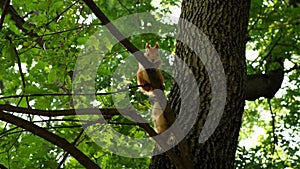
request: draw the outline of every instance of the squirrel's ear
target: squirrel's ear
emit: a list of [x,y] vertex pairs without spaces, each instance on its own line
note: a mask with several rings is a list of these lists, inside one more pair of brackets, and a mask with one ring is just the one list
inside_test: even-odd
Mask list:
[[155,48],[159,48],[159,45],[157,41],[155,47]]
[[150,49],[150,47],[148,43],[148,41],[145,46],[146,49]]

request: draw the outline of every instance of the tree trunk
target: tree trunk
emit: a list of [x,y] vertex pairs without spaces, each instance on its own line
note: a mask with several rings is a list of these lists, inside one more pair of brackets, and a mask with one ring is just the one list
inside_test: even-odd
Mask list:
[[[245,48],[247,36],[247,29],[250,6],[250,0],[183,0],[182,5],[181,17],[199,28],[207,36],[219,55],[225,73],[227,90],[226,103],[220,122],[217,116],[212,119],[209,123],[207,128],[203,127],[208,119],[208,115],[213,101],[214,83],[222,83],[218,77],[214,78],[208,73],[217,69],[216,59],[211,56],[215,55],[211,49],[207,47],[206,42],[185,44],[182,40],[178,40],[176,46],[176,56],[184,61],[193,73],[198,85],[200,96],[199,108],[191,111],[197,111],[197,116],[196,121],[189,133],[185,138],[192,158],[194,168],[200,169],[203,168],[233,168],[241,123],[245,100],[244,97],[246,71],[245,60]],[[190,90],[188,86],[184,88],[179,88],[180,84],[174,84],[170,96],[170,104],[175,113],[178,114],[183,99],[180,92],[185,94],[184,98],[188,96],[193,97],[195,92]],[[149,168],[157,169],[166,168],[176,168],[164,153],[153,157]],[[178,31],[178,39],[189,39],[195,38],[193,30],[184,22],[179,22]],[[175,77],[183,79],[185,78],[180,68],[179,64],[175,64]],[[201,54],[206,56],[197,57],[196,52],[190,49],[199,49]],[[211,135],[202,134],[211,131],[214,125],[218,126]],[[190,110],[186,110],[185,118],[190,120]]]

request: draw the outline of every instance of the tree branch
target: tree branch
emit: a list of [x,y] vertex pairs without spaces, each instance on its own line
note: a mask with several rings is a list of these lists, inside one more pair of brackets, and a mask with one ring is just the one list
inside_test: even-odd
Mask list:
[[95,169],[99,168],[100,169],[100,167],[92,161],[91,161],[89,157],[88,157],[70,143],[66,140],[46,130],[23,119],[7,113],[5,113],[2,111],[0,111],[0,119],[7,122],[15,125],[21,128],[23,128],[44,139],[56,145],[72,155],[77,161],[87,168],[91,168]]
[[[42,49],[43,47],[44,42],[41,37],[37,36],[39,35],[32,31],[29,31],[22,26],[25,24],[25,20],[21,17],[13,7],[14,6],[8,5],[6,9],[8,14],[12,15],[11,16],[11,18],[14,22],[15,21],[17,27],[21,30],[29,35],[29,36],[37,38],[36,42],[37,42],[38,46],[39,45]],[[3,6],[5,3],[6,2],[1,0],[0,2],[0,6]]]
[[115,91],[111,92],[99,93],[90,93],[92,94],[85,93],[80,94],[68,93],[42,93],[30,94],[16,95],[6,96],[0,97],[0,99],[18,98],[27,97],[36,97],[53,96],[82,96],[86,96],[97,95],[95,96],[104,95],[108,95],[115,94],[123,92],[128,92],[129,89],[138,88],[138,87],[142,87],[144,85],[137,85],[133,86],[129,86],[128,89],[122,89]]
[[0,169],[8,169],[8,168],[1,164],[0,165]]
[[59,20],[60,17],[70,9],[77,3],[80,1],[78,0],[76,0],[76,1],[62,11],[61,13],[57,14],[57,16],[53,18],[48,22],[44,25],[47,26],[51,25],[49,24],[55,21]]
[[44,116],[49,117],[64,116],[83,115],[94,115],[99,114],[99,110],[100,111],[102,115],[110,115],[108,116],[120,115],[119,110],[123,111],[122,112],[122,115],[131,116],[135,112],[129,108],[120,109],[108,108],[98,109],[94,108],[80,109],[58,110],[46,110],[32,109],[19,107],[11,106],[13,105],[0,104],[0,110],[11,112],[21,113],[26,114]]
[[[112,108],[113,109],[107,108],[99,109],[93,108],[83,109],[55,110],[44,110],[32,109],[17,107],[9,105],[0,104],[0,111],[4,111],[11,112],[27,114],[34,115],[45,116],[50,117],[63,116],[84,115],[94,115],[99,114],[99,110],[103,116],[109,116],[120,115],[127,116],[131,118],[135,121],[139,121],[141,123],[137,123],[137,125],[144,129],[151,137],[157,135],[157,134],[153,129],[147,122],[147,121],[136,112],[133,110],[129,108],[120,109],[116,109]],[[120,111],[122,111],[122,114],[120,114],[119,110]]]
[[[66,152],[63,157],[59,164],[58,163],[57,169],[60,169],[61,167],[67,159],[67,157],[70,155],[68,154],[70,153]],[[78,136],[76,137],[72,144],[74,146],[76,146],[78,141],[83,134],[84,130],[82,129]]]
[[3,9],[2,7],[2,12],[0,20],[0,31],[2,29],[4,21],[7,11],[8,7],[10,3],[10,0],[4,0]]
[[263,74],[247,75],[245,93],[245,99],[251,101],[255,100],[261,97],[269,98],[269,99],[273,98],[276,93],[280,88],[283,80],[284,75],[284,71],[281,69],[277,69],[267,74]]
[[[160,81],[157,78],[157,74],[155,69],[150,69],[154,67],[153,63],[147,60],[143,53],[138,49],[119,31],[110,21],[106,16],[98,7],[92,0],[83,0],[86,4],[93,12],[97,17],[107,28],[112,34],[129,52],[133,54],[137,61],[145,68],[149,78],[151,86],[155,89],[161,89]],[[172,148],[166,152],[167,155],[175,165],[177,169],[191,168],[188,166],[192,166],[192,160],[188,158],[183,158],[175,153]],[[167,105],[163,113],[170,127],[175,120],[175,115],[168,103],[164,105]],[[154,90],[154,94],[158,99],[160,105],[162,102],[169,103],[168,102],[163,92],[159,92],[156,90]],[[168,147],[163,140],[154,140],[161,146],[162,150]],[[147,131],[150,136],[152,136],[152,134],[157,135],[156,131]],[[180,132],[180,128],[178,127],[179,131],[173,132],[176,139],[177,133],[175,132]],[[180,146],[181,151],[187,150],[189,149],[181,149],[182,146]],[[185,144],[184,140],[181,145]],[[181,152],[185,154],[189,152]],[[163,108],[165,106],[159,105]]]
[[106,16],[98,7],[93,1],[94,0],[83,0],[86,4],[92,11],[102,23],[103,25],[107,27],[107,28],[112,34],[129,52],[133,54],[138,61],[139,62],[145,67],[153,67],[154,64],[148,61],[144,56],[143,52],[142,52],[137,48],[120,32],[110,21]]
[[[21,64],[21,60],[18,52],[15,46],[10,39],[10,43],[13,47],[15,55],[17,59],[17,63],[21,79],[22,83],[22,88],[24,93],[26,90],[26,85],[25,78],[22,68]],[[28,108],[29,106],[30,108],[29,101],[29,100],[27,96],[25,97]],[[22,99],[21,97],[20,102]]]
[[269,110],[270,110],[271,115],[272,119],[271,123],[272,125],[272,129],[273,143],[271,145],[271,149],[272,147],[271,152],[273,156],[275,153],[276,146],[278,142],[277,136],[276,133],[276,121],[275,116],[276,118],[276,114],[277,113],[273,112],[272,108],[271,99],[268,99]]
[[[85,155],[80,152],[78,155],[78,149],[64,139],[44,129],[25,120],[10,114],[2,112],[5,111],[9,111],[21,113],[28,114],[48,116],[75,115],[79,113],[80,114],[99,114],[99,109],[80,109],[75,112],[75,110],[59,110],[55,111],[47,110],[41,110],[31,109],[16,107],[8,105],[0,105],[0,119],[7,122],[15,125],[19,127],[27,130],[41,137],[62,148],[69,153],[75,158],[82,164],[88,165],[92,165],[91,163],[87,162],[83,164],[84,158],[81,156]],[[149,135],[154,138],[157,143],[162,147],[166,147],[164,140],[159,140],[159,138],[155,137],[157,134],[154,130],[144,119],[144,118],[139,115],[131,110],[130,112],[122,111],[123,116],[127,112],[129,117],[136,121],[142,122],[144,123],[137,123],[135,124],[144,129]],[[174,160],[178,160],[173,163],[181,163],[181,159],[171,150],[169,150],[165,153]],[[120,115],[117,109],[100,109],[103,115],[104,114],[111,115],[116,114]],[[78,158],[82,158],[81,162],[77,157]],[[183,168],[182,166],[178,169]],[[126,109],[129,110],[131,109]],[[89,168],[91,167],[86,167]]]

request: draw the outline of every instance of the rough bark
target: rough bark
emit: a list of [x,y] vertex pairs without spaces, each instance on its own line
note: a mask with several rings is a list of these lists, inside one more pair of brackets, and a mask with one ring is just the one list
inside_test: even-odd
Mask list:
[[[204,44],[192,44],[193,48],[200,48],[202,54],[207,55],[206,63],[203,63],[188,46],[177,40],[176,55],[186,63],[192,71],[196,79],[200,94],[200,110],[192,110],[198,112],[198,116],[192,129],[185,138],[188,143],[190,152],[193,158],[194,168],[233,168],[234,164],[235,154],[238,142],[238,138],[244,107],[244,94],[246,74],[245,65],[245,49],[247,29],[250,5],[250,0],[244,0],[239,1],[229,0],[183,0],[181,17],[196,25],[203,33],[207,35],[220,56],[226,74],[227,94],[227,99],[223,115],[214,133],[203,143],[198,143],[199,136],[208,114],[211,103],[212,86],[204,64],[214,67],[215,59],[209,56],[214,54],[210,49],[203,47]],[[180,108],[181,97],[179,96],[180,90],[184,90],[186,96],[193,96],[193,92],[189,88],[179,89],[178,85],[173,86],[170,96],[171,107],[178,113]],[[171,161],[163,154],[162,155],[154,156],[151,161],[150,168],[175,168]],[[179,23],[178,32],[178,36],[189,38],[189,31],[185,24]],[[175,68],[175,76],[181,78],[185,78],[179,68]],[[192,118],[186,113],[186,118]]]

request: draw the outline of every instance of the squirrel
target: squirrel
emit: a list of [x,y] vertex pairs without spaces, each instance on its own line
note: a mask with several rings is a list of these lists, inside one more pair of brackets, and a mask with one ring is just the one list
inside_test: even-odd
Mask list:
[[[156,75],[157,78],[154,80],[159,80],[160,84],[160,85],[159,89],[163,91],[164,89],[164,80],[160,67],[162,63],[162,61],[159,55],[158,51],[159,45],[157,41],[155,47],[152,48],[148,43],[146,43],[144,56],[151,62],[154,64],[154,67],[149,69],[155,71]],[[158,134],[159,134],[167,130],[168,126],[167,122],[163,114],[163,111],[159,102],[154,99],[153,110],[152,108],[151,118],[155,125],[155,128]],[[154,88],[150,85],[150,80],[148,75],[147,72],[143,66],[139,63],[139,67],[137,73],[137,81],[138,85],[142,85],[142,87],[140,88],[142,92],[150,97],[155,97],[153,93]]]
[[[154,67],[149,69],[153,70],[154,68],[156,75],[157,73],[157,79],[154,80],[159,80],[160,84],[160,89],[163,90],[164,90],[164,81],[163,76],[160,69],[162,62],[161,58],[159,57],[158,50],[159,46],[157,41],[156,44],[154,48],[151,48],[149,44],[147,42],[146,44],[144,56],[151,62],[154,63]],[[153,95],[153,88],[150,84],[150,80],[146,71],[144,67],[139,62],[139,68],[137,72],[137,81],[138,85],[142,85],[141,90],[141,91],[147,95]]]

